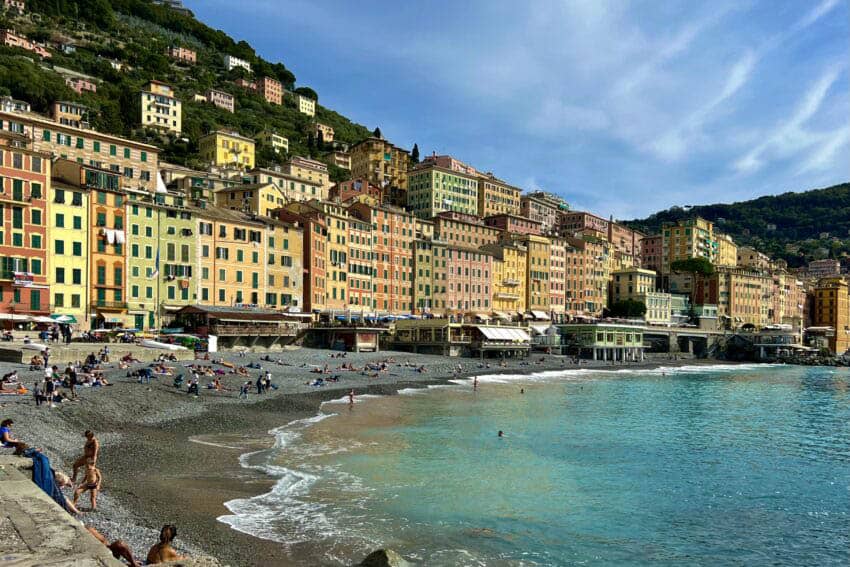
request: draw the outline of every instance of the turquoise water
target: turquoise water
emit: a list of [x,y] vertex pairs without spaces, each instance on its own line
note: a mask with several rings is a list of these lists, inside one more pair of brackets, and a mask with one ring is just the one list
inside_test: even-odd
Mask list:
[[280,542],[289,550],[295,563],[346,565],[378,546],[387,546],[424,565],[570,565],[577,564],[850,565],[850,374],[846,370],[769,366],[644,371],[551,373],[529,377],[484,377],[476,393],[468,384],[366,400],[350,409],[344,404],[325,404],[324,416],[280,428],[275,449],[245,456],[243,463],[281,478],[271,494],[227,504],[234,514],[221,519],[240,530]]

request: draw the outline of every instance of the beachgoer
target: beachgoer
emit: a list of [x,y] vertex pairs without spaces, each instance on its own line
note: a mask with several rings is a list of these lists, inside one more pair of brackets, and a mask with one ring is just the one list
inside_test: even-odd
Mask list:
[[498,437],[500,438],[504,437],[504,434],[502,430],[499,430],[498,433]]
[[29,446],[25,443],[20,441],[14,437],[11,431],[11,427],[14,422],[12,419],[4,419],[0,424],[0,446],[8,448],[15,448],[14,454],[19,455]]
[[521,388],[520,393],[523,394],[524,394],[524,388]]
[[47,399],[49,409],[54,407],[55,384],[53,380],[52,375],[48,376],[49,369],[46,368],[45,371],[44,390],[44,394]]
[[46,401],[47,398],[44,396],[43,391],[39,382],[34,383],[33,393],[35,401],[37,406],[40,406],[43,401]]
[[259,394],[263,394],[264,392],[264,381],[263,376],[261,373],[256,380],[256,385],[257,393]]
[[355,393],[353,389],[351,389],[348,394],[349,402],[350,406],[354,404],[354,399]]
[[[66,487],[73,488],[73,483],[68,475],[54,470],[54,481],[57,487],[61,489]],[[79,515],[80,511],[74,505],[70,500],[65,499],[64,504],[67,511],[75,515]]]
[[91,430],[86,430],[83,435],[86,439],[84,446],[84,454],[73,463],[72,481],[76,483],[77,474],[78,470],[86,466],[90,459],[96,465],[99,454],[100,445],[94,434]]
[[136,561],[128,545],[121,540],[116,540],[110,544],[106,538],[93,527],[90,526],[86,528],[94,537],[108,548],[116,559],[124,559],[133,567],[139,567],[140,564]]
[[85,492],[89,490],[91,502],[91,510],[94,511],[97,509],[96,504],[97,495],[102,485],[102,474],[93,461],[89,459],[86,465],[86,469],[82,481],[75,491],[73,498],[73,504],[76,506],[80,496]]
[[475,376],[473,382],[473,389],[476,390],[477,390],[478,384],[478,380],[477,376]]
[[172,541],[177,537],[177,528],[173,525],[166,525],[161,529],[160,536],[160,541],[151,548],[147,556],[147,564],[152,565],[170,561],[179,561],[186,558],[179,556],[172,546]]

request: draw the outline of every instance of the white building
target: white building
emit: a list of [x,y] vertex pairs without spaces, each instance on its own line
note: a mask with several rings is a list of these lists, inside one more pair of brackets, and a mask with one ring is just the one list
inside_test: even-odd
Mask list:
[[251,65],[246,61],[242,59],[229,55],[224,55],[223,59],[225,67],[229,71],[237,67],[243,68],[249,72],[251,72]]
[[298,107],[298,111],[309,116],[315,116],[316,106],[316,101],[308,97],[298,94],[296,94]]

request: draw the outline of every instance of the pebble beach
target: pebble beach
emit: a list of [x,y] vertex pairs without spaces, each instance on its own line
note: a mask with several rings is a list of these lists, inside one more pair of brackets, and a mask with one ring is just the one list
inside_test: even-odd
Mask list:
[[[292,421],[316,415],[322,402],[345,396],[353,388],[356,395],[392,395],[402,388],[421,387],[475,374],[532,372],[577,367],[567,357],[535,355],[526,361],[512,360],[503,368],[494,360],[485,368],[477,360],[397,352],[347,353],[345,358],[332,358],[332,351],[298,348],[270,354],[272,362],[262,360],[265,354],[215,353],[210,359],[227,361],[237,366],[260,365],[263,369],[248,369],[249,377],[229,373],[219,376],[226,392],[204,388],[210,379],[202,378],[199,397],[187,395],[186,386],[176,390],[170,377],[143,384],[113,363],[104,369],[111,386],[79,389],[79,399],[52,407],[36,407],[32,396],[0,396],[0,417],[14,419],[14,433],[21,440],[46,452],[55,469],[70,472],[70,465],[82,452],[84,429],[94,430],[102,445],[98,466],[105,477],[96,512],[89,512],[86,497],[81,498],[82,521],[112,538],[126,541],[138,557],[143,557],[165,522],[179,526],[178,548],[194,557],[209,557],[209,565],[290,565],[282,545],[243,534],[215,519],[229,512],[222,503],[237,498],[247,498],[267,491],[274,481],[261,473],[240,467],[239,456],[247,450],[269,447],[273,439],[267,432]],[[247,400],[239,398],[239,385],[269,369],[276,389],[259,396],[253,386]],[[20,364],[1,363],[0,372],[17,370],[28,389],[43,375]],[[361,371],[365,364],[388,363],[384,372]],[[188,360],[169,364],[188,377]],[[316,378],[340,377],[320,387],[308,385]],[[210,361],[196,361],[229,372],[229,368]],[[603,367],[603,362],[584,363],[581,368]],[[342,363],[354,365],[356,371],[337,369]],[[310,372],[328,365],[329,375]],[[148,365],[140,363],[132,365],[129,371]]]

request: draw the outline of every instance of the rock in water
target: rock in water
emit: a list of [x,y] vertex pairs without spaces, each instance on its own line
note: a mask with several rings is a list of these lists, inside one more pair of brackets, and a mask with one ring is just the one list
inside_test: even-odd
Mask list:
[[381,549],[373,552],[366,557],[357,567],[409,567],[410,564],[406,561],[397,553],[389,549]]

